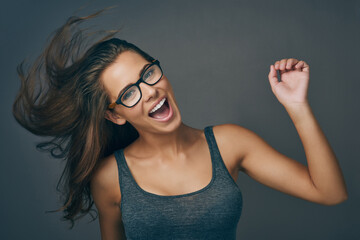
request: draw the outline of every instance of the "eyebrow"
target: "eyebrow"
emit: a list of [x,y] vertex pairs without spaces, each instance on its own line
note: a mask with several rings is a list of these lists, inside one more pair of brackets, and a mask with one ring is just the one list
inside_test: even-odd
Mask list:
[[[124,91],[125,89],[134,84],[135,83],[130,83],[128,84],[123,88],[122,89],[119,93],[116,99],[116,101],[118,100],[120,96]],[[141,77],[141,75],[149,65],[153,64],[151,63],[149,63],[145,65],[144,66],[140,71],[139,73],[139,77]]]

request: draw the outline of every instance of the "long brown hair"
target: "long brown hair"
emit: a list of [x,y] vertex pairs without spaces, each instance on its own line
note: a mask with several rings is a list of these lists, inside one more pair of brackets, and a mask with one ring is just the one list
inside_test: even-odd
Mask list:
[[[70,17],[53,35],[48,45],[42,53],[25,72],[23,61],[17,68],[18,74],[21,80],[21,85],[13,106],[13,114],[18,123],[34,134],[50,138],[51,139],[37,144],[37,149],[50,152],[53,157],[67,160],[66,164],[58,183],[57,188],[64,198],[62,207],[55,211],[64,211],[63,220],[70,220],[72,229],[75,220],[83,216],[91,210],[94,203],[90,191],[90,181],[96,167],[100,160],[117,149],[126,147],[138,137],[138,132],[130,123],[120,126],[109,121],[104,118],[109,103],[109,99],[99,78],[101,74],[116,58],[119,54],[125,51],[134,51],[150,62],[154,59],[134,45],[118,38],[112,38],[115,33],[109,33],[99,41],[89,44],[89,37],[85,37],[84,31],[79,28],[80,23],[101,13],[101,11],[85,17]],[[97,218],[90,213],[94,221]]]

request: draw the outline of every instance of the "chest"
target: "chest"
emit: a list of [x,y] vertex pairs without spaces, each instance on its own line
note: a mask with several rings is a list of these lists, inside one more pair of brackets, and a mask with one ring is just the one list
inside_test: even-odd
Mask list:
[[132,196],[127,195],[122,206],[122,217],[127,239],[227,239],[236,239],[236,232],[237,226],[242,210],[242,196],[240,192],[235,189],[235,186],[221,181],[216,181],[206,190],[199,193],[190,194],[185,197],[175,197],[171,196],[161,197],[151,195],[135,194]]
[[[142,161],[133,157],[129,157],[125,154],[126,162],[133,177],[138,186],[144,191],[158,195],[167,196],[182,195],[198,191],[206,187],[211,181],[213,177],[213,163],[208,145],[204,142],[203,144],[199,144],[191,151],[174,159],[167,161],[160,162],[154,161]],[[236,167],[235,160],[226,152],[221,152],[221,143],[219,143],[219,149],[223,159],[226,168],[235,182],[236,182],[238,175],[238,171]]]

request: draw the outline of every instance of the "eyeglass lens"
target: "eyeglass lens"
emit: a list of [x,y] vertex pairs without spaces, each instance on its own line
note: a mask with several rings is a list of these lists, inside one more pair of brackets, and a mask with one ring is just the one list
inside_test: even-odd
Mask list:
[[[134,105],[140,100],[141,96],[140,90],[139,87],[134,85],[125,91],[121,97],[121,101],[124,105],[129,106],[129,107]],[[157,64],[154,64],[148,68],[142,75],[142,79],[145,83],[149,85],[153,85],[158,82],[161,78],[162,76],[162,72],[160,68]]]

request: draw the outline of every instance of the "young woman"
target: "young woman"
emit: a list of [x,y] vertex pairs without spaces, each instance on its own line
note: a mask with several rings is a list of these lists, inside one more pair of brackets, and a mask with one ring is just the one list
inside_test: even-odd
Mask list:
[[[75,218],[89,212],[94,202],[98,211],[102,239],[235,239],[237,226],[242,210],[242,194],[236,183],[239,170],[263,184],[293,196],[324,205],[335,205],[347,199],[346,186],[336,157],[312,113],[307,97],[309,78],[309,64],[294,58],[278,60],[271,65],[268,77],[271,88],[276,97],[285,108],[294,123],[303,144],[308,164],[304,165],[278,152],[252,131],[234,124],[226,124],[196,129],[184,124],[170,83],[162,69],[160,62],[132,44],[120,39],[108,37],[95,43],[81,54],[84,41],[81,30],[74,31],[74,26],[92,16],[82,18],[72,17],[57,31],[49,45],[26,74],[20,65],[18,69],[22,84],[13,107],[14,116],[19,123],[34,134],[53,137],[50,141],[39,144],[38,148],[50,151],[53,156],[66,159],[67,163],[59,183],[63,183],[64,205],[61,209],[65,214],[64,218],[74,223]],[[280,70],[281,82],[277,80],[276,70]]]

